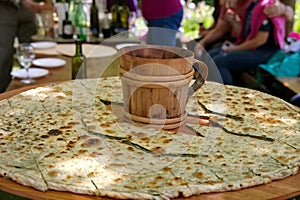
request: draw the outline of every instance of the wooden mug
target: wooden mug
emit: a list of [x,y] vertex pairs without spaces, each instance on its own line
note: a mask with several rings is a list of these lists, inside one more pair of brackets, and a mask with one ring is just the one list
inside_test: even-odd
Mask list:
[[[187,101],[205,82],[208,71],[207,66],[202,62],[194,59],[194,53],[188,50],[176,47],[152,45],[138,45],[134,46],[125,47],[121,49],[119,72],[122,82],[122,86],[124,102],[124,111],[126,118],[143,124],[152,125],[152,127],[162,127],[165,129],[171,129],[179,127],[184,123],[186,114],[185,109]],[[194,84],[189,85],[194,77]]]

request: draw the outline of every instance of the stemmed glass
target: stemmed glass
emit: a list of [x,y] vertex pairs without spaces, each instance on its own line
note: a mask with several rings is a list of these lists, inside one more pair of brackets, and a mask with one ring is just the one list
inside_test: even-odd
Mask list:
[[21,43],[23,44],[19,44],[19,45],[16,49],[16,54],[19,62],[21,66],[25,69],[26,73],[26,78],[21,80],[21,83],[26,84],[30,84],[35,82],[35,80],[30,77],[29,70],[30,65],[31,67],[32,62],[34,59],[35,58],[34,49],[29,43]]

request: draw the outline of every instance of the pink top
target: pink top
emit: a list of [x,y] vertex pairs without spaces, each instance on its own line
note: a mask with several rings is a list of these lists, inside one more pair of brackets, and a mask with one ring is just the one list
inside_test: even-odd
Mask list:
[[[227,4],[226,6],[228,0],[225,0],[223,4],[220,9],[219,19],[224,20],[226,13],[228,10],[229,9],[233,10],[235,14],[239,16],[241,19],[241,17],[244,13],[243,11],[247,8],[248,4],[248,2],[244,0],[237,0],[235,6],[233,7],[227,8]],[[231,25],[231,36],[237,38],[239,36],[239,32],[237,32]]]
[[[274,3],[274,0],[259,0],[259,2],[255,7],[252,12],[251,25],[251,30],[249,34],[246,39],[247,40],[254,38],[259,29],[259,28],[264,20],[268,17],[264,14],[263,9],[267,6]],[[284,45],[285,31],[285,18],[282,16],[277,16],[270,19],[273,24],[274,28],[274,37],[276,44],[278,44],[282,49]],[[241,42],[241,36],[243,35],[243,31],[242,31],[239,38],[238,39],[238,43]],[[244,19],[242,17],[242,24],[245,25]],[[243,27],[242,30],[244,30]]]
[[141,0],[141,8],[143,17],[147,20],[149,20],[167,17],[172,15],[176,13],[183,8],[182,4],[181,4],[180,0]]

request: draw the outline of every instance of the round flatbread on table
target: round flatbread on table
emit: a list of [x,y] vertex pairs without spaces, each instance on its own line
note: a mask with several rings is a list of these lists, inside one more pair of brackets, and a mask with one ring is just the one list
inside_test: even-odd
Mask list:
[[[77,80],[49,85],[26,91],[9,98],[0,101],[1,112],[0,119],[0,175],[23,185],[29,186],[41,191],[54,190],[99,196],[105,196],[118,199],[168,199],[180,197],[188,197],[205,193],[231,191],[269,183],[273,181],[295,175],[298,171],[300,163],[300,113],[299,109],[275,97],[257,91],[207,82],[189,101],[186,110],[189,117],[210,119],[211,127],[187,122],[186,127],[175,131],[167,131],[148,128],[124,121],[122,117],[122,88],[118,77],[97,79]],[[214,98],[219,97],[218,105],[226,105],[226,109],[217,107]],[[186,128],[192,130],[194,134],[186,133]]]

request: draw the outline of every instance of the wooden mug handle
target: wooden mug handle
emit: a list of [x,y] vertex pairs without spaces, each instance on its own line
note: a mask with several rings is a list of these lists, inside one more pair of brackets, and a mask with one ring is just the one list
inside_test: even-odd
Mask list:
[[195,81],[192,86],[189,87],[189,90],[187,95],[187,99],[189,99],[196,91],[202,87],[206,80],[208,74],[208,70],[207,65],[203,62],[196,59],[194,59],[193,67],[195,72],[194,73],[194,77]]

